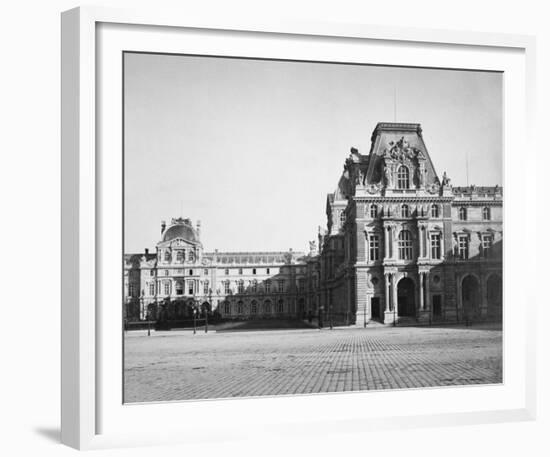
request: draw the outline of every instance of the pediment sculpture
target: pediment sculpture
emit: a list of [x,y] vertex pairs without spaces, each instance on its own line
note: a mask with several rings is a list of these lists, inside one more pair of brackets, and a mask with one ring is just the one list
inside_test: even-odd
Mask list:
[[392,141],[389,142],[390,149],[384,149],[383,157],[395,160],[404,161],[407,159],[424,159],[424,156],[421,150],[410,145],[410,143],[402,136],[397,142]]

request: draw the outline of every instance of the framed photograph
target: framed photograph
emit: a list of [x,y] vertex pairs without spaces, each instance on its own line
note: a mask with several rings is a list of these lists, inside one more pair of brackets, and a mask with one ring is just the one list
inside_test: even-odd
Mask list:
[[537,163],[536,149],[531,146],[534,87],[534,37],[337,24],[291,23],[224,23],[202,18],[79,7],[62,14],[62,442],[79,449],[132,445],[243,439],[250,434],[307,435],[392,427],[527,420],[535,417],[535,301],[528,286],[535,253],[517,241],[534,237],[534,226],[521,223],[536,209],[536,200],[528,197],[527,171]]

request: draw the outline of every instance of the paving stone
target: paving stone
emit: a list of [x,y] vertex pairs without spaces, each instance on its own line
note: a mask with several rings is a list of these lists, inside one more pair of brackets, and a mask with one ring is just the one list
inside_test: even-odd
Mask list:
[[499,327],[481,326],[477,327],[430,327],[396,328],[313,330],[309,329],[232,333],[156,332],[149,337],[143,332],[127,332],[125,339],[125,363],[124,378],[126,402],[162,401],[338,392],[383,389],[396,389],[477,384],[493,384],[502,382],[502,332]]

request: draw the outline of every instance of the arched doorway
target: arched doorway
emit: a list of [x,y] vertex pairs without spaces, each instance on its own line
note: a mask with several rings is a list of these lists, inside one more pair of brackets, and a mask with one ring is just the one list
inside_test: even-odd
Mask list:
[[502,317],[502,278],[498,275],[495,274],[490,276],[487,282],[487,295],[488,311],[488,315],[492,317]]
[[471,275],[467,275],[462,282],[462,304],[466,319],[471,319],[477,317],[480,311],[481,298],[479,281],[475,276]]
[[416,316],[415,285],[413,280],[409,278],[402,278],[398,283],[397,287],[398,303],[398,316],[403,317],[409,316],[414,317]]

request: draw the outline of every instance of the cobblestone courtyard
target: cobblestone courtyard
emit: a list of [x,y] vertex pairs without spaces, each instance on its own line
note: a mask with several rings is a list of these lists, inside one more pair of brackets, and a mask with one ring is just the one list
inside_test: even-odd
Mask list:
[[317,330],[311,329],[220,333],[212,332],[193,335],[192,331],[160,332],[147,336],[145,332],[127,332],[125,339],[125,402],[139,402],[331,392],[495,383],[502,383],[502,332],[500,327],[479,326],[475,327],[442,327],[390,328]]

